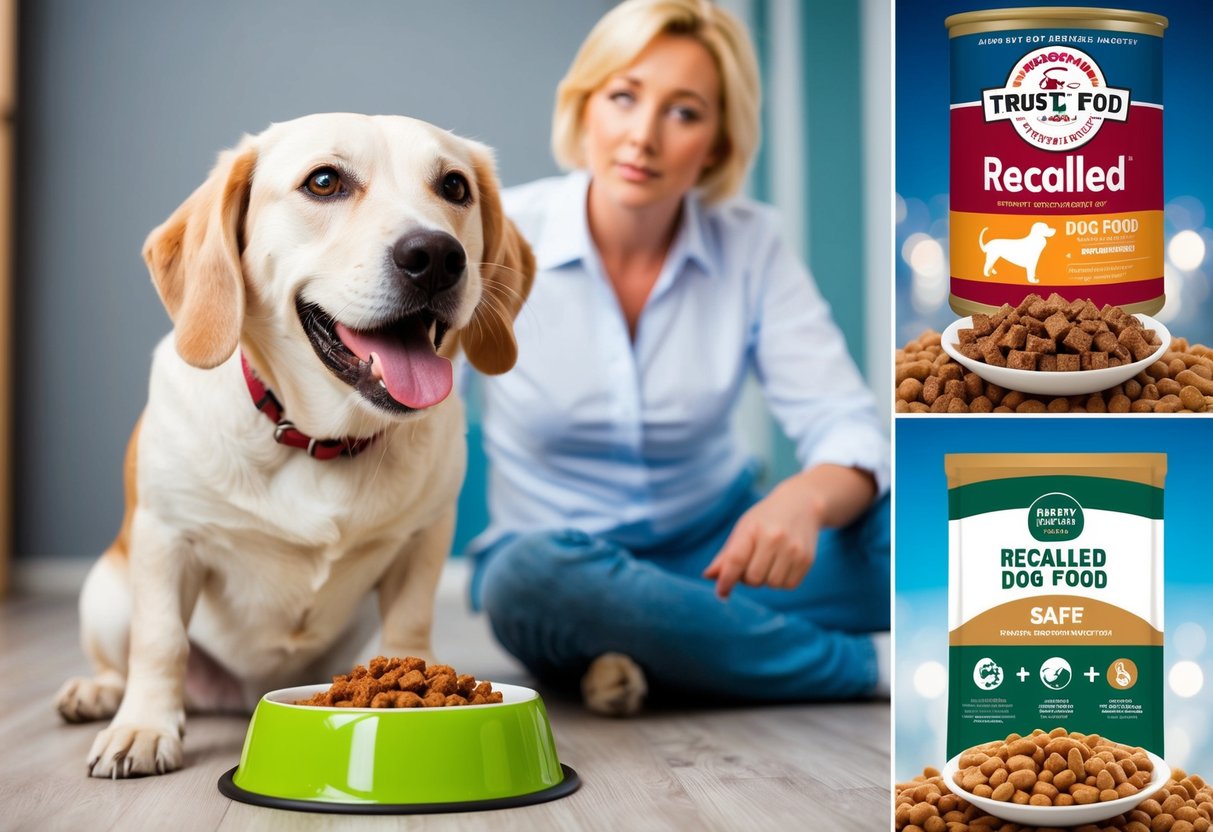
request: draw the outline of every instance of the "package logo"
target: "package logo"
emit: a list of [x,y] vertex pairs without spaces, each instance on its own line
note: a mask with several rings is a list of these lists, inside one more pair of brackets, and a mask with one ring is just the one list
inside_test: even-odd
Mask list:
[[1087,53],[1069,46],[1043,47],[1028,53],[1013,66],[1003,87],[983,89],[983,109],[985,122],[1010,121],[1022,139],[1035,147],[1051,151],[1070,151],[1085,144],[1094,138],[1105,120],[1127,122],[1130,106],[1130,90],[1109,87],[1099,66]]
[[978,661],[974,668],[973,679],[978,688],[984,691],[990,691],[1000,686],[1004,678],[1004,669],[992,659],[987,656]]
[[1040,680],[1049,688],[1058,692],[1068,686],[1072,678],[1072,670],[1068,661],[1064,658],[1055,656],[1045,661],[1042,665],[1040,671]]
[[1068,541],[1075,539],[1081,535],[1085,524],[1083,508],[1071,495],[1059,492],[1051,492],[1038,497],[1028,509],[1028,529],[1033,539],[1043,542]]

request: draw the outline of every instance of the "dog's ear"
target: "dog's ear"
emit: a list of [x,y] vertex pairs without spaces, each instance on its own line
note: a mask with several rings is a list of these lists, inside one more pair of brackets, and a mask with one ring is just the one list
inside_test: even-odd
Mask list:
[[474,168],[480,200],[480,209],[483,228],[484,251],[480,271],[482,282],[482,296],[470,323],[459,332],[459,339],[470,362],[480,372],[491,375],[503,373],[512,368],[517,358],[517,346],[513,331],[513,323],[530,291],[535,271],[535,260],[529,245],[503,211],[492,158],[487,148],[478,145],[473,152]]
[[158,292],[174,324],[176,349],[184,360],[195,367],[210,369],[226,361],[237,348],[244,314],[245,286],[241,262],[242,229],[257,155],[249,138],[236,149],[225,151],[205,182],[162,224],[151,232],[144,245],[143,254]]

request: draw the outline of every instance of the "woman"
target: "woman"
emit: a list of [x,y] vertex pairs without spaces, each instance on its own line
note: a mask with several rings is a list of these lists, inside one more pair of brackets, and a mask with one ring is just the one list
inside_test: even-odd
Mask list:
[[[753,50],[741,24],[721,10],[698,0],[629,0],[608,13],[591,32],[558,90],[553,139],[556,158],[573,173],[512,189],[505,208],[535,249],[539,272],[517,327],[520,361],[509,374],[483,379],[485,445],[490,462],[490,527],[474,544],[473,604],[485,608],[501,644],[546,682],[580,682],[588,707],[609,714],[634,713],[647,692],[751,700],[797,700],[863,696],[879,692],[887,651],[889,614],[888,505],[888,448],[875,407],[811,278],[780,238],[771,209],[733,196],[759,142],[759,81]],[[796,445],[803,469],[764,496],[754,492],[755,467],[732,435],[731,415],[749,371],[756,373],[770,407]]]

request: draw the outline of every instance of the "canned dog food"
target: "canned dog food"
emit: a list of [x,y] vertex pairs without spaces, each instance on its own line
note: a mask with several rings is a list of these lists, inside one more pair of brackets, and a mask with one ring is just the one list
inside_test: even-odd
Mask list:
[[1098,8],[1039,7],[970,12],[947,17],[951,49],[951,157],[950,214],[951,306],[960,316],[989,311],[1006,303],[1017,306],[1027,294],[1056,292],[1068,300],[1089,299],[1099,307],[1109,303],[1135,313],[1155,314],[1163,305],[1162,37],[1168,19],[1154,14]]
[[1042,724],[1109,737],[1163,755],[1163,482],[1167,460],[1163,454],[951,454],[945,460],[949,491],[949,691],[947,756],[1012,733],[1028,734]]

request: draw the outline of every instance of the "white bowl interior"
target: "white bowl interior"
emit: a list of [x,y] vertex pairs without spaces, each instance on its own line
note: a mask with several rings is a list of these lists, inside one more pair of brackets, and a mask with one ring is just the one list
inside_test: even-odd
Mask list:
[[1062,396],[1086,394],[1106,390],[1130,379],[1161,358],[1169,346],[1172,337],[1166,327],[1155,319],[1140,313],[1135,315],[1146,328],[1155,330],[1162,343],[1147,359],[1116,367],[1092,370],[1065,372],[1047,372],[999,367],[970,359],[957,351],[958,331],[972,326],[972,317],[961,318],[949,325],[942,335],[941,346],[951,358],[983,379],[1006,389],[1035,395]]
[[[455,706],[448,708],[345,708],[296,705],[297,701],[307,699],[318,693],[328,689],[331,684],[315,684],[275,690],[264,694],[263,699],[281,705],[312,710],[325,710],[344,713],[365,711],[382,714],[387,713],[431,713],[496,707],[498,704]],[[524,702],[538,697],[538,693],[532,689],[515,685],[491,683],[494,691],[500,691],[503,695],[502,705]]]
[[1153,775],[1149,784],[1137,794],[1116,800],[1085,805],[1063,806],[1037,806],[1016,804],[975,796],[955,783],[953,778],[959,767],[960,754],[948,761],[941,774],[949,789],[983,811],[998,818],[1015,823],[1040,827],[1067,827],[1094,823],[1129,811],[1151,796],[1168,781],[1171,775],[1171,769],[1163,759],[1147,751],[1147,755],[1154,766]]

